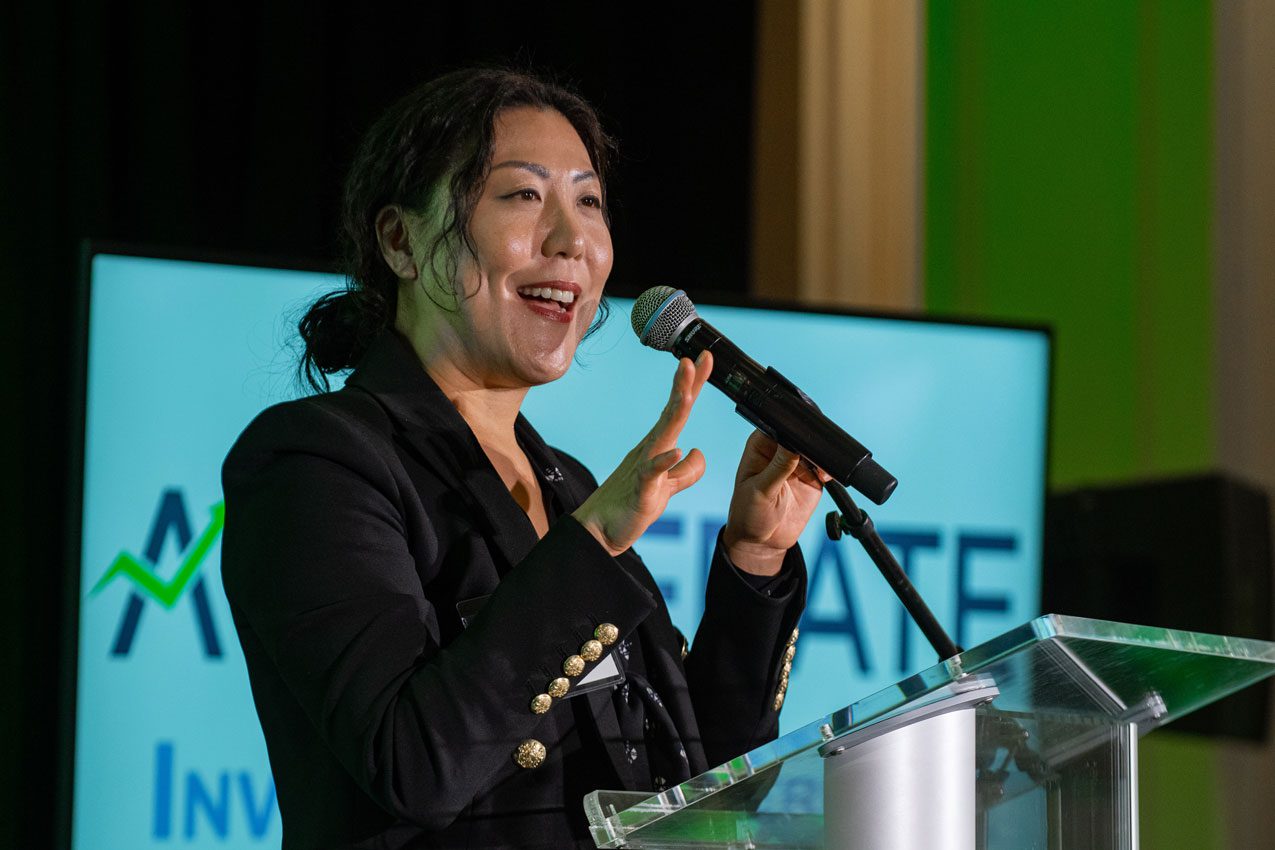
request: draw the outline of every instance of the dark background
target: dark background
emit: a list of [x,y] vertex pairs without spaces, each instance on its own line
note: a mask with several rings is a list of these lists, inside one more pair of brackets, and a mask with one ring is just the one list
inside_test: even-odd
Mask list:
[[753,2],[730,3],[713,19],[688,17],[692,4],[416,4],[407,11],[348,3],[282,2],[249,11],[225,4],[82,2],[8,3],[0,13],[0,344],[5,430],[0,443],[0,551],[3,563],[0,615],[5,660],[0,688],[0,847],[49,847],[56,815],[59,719],[63,595],[72,588],[66,549],[74,534],[67,520],[74,407],[75,297],[81,241],[87,237],[126,242],[179,253],[249,255],[321,266],[333,260],[340,180],[360,133],[384,107],[422,80],[456,66],[482,62],[533,68],[572,84],[599,108],[622,153],[611,184],[616,262],[611,284],[628,291],[662,282],[741,294],[747,287],[755,11]]

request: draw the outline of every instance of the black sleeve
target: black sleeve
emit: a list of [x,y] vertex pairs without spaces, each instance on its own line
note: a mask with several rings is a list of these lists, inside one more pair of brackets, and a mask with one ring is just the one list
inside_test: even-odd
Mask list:
[[721,557],[748,585],[763,596],[768,597],[787,597],[793,588],[796,575],[796,570],[792,568],[791,562],[786,559],[779,572],[772,576],[753,574],[738,568],[721,547]]
[[[560,673],[562,663],[605,621],[629,633],[656,605],[654,601],[569,514],[557,520],[543,539],[505,577],[466,630],[444,648],[440,643],[438,614],[424,594],[405,528],[404,489],[367,433],[317,405],[296,402],[267,411],[242,437],[225,464],[226,523],[223,541],[223,581],[239,629],[248,629],[323,741],[364,792],[390,813],[433,830],[450,824],[501,769],[509,770],[516,743],[533,736],[540,717],[531,712],[528,698]],[[414,541],[432,537],[427,517],[424,529],[413,528]]]
[[719,536],[708,578],[704,613],[685,663],[689,686],[709,765],[719,764],[776,738],[779,713],[775,698],[787,684],[784,675],[785,653],[805,606],[806,572],[800,547],[789,549],[779,575],[766,580],[779,582],[769,597],[754,587],[749,576],[728,563]]

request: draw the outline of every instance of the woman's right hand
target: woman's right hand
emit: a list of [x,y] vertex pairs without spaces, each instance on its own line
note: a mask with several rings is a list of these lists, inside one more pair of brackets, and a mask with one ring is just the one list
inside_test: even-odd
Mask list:
[[697,449],[692,449],[683,459],[676,443],[698,396],[712,369],[712,355],[704,350],[694,363],[686,357],[679,361],[669,400],[651,431],[625,457],[616,469],[572,515],[614,556],[628,550],[653,522],[663,513],[670,497],[698,482],[705,470],[704,455]]

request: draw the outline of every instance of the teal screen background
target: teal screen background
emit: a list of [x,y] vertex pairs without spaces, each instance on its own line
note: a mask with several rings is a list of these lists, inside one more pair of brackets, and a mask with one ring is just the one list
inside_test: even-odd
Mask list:
[[[236,435],[265,406],[302,394],[296,379],[296,321],[313,298],[342,284],[330,274],[98,254],[91,261],[72,829],[75,850],[138,850],[145,848],[279,847],[282,832],[264,747],[219,573],[220,464]],[[763,365],[774,365],[810,395],[901,481],[895,496],[871,514],[945,627],[969,647],[1038,614],[1049,359],[1048,338],[1042,331],[702,305],[700,313]],[[828,542],[822,531],[827,499],[801,541],[813,582],[781,729],[788,731],[932,664],[934,656],[855,541]],[[530,392],[523,411],[550,443],[577,456],[602,479],[653,423],[667,396],[675,361],[639,345],[628,326],[629,301],[614,299],[611,320],[584,345],[566,378]],[[638,547],[666,596],[675,623],[690,636],[701,614],[705,565],[725,514],[738,455],[750,429],[719,392],[704,392],[680,443],[706,452],[709,472],[698,485],[677,497]],[[107,574],[122,555],[140,564],[164,592],[145,591],[128,573]],[[139,609],[126,653],[118,650],[129,608]],[[202,538],[213,541],[202,560],[191,558]]]

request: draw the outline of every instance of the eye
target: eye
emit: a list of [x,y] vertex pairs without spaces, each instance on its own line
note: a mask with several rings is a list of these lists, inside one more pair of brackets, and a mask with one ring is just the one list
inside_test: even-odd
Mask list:
[[528,201],[535,201],[540,199],[540,194],[535,188],[523,188],[514,191],[504,196],[507,199],[514,199]]
[[590,194],[582,197],[579,202],[587,207],[596,208],[601,208],[603,204],[599,196]]

